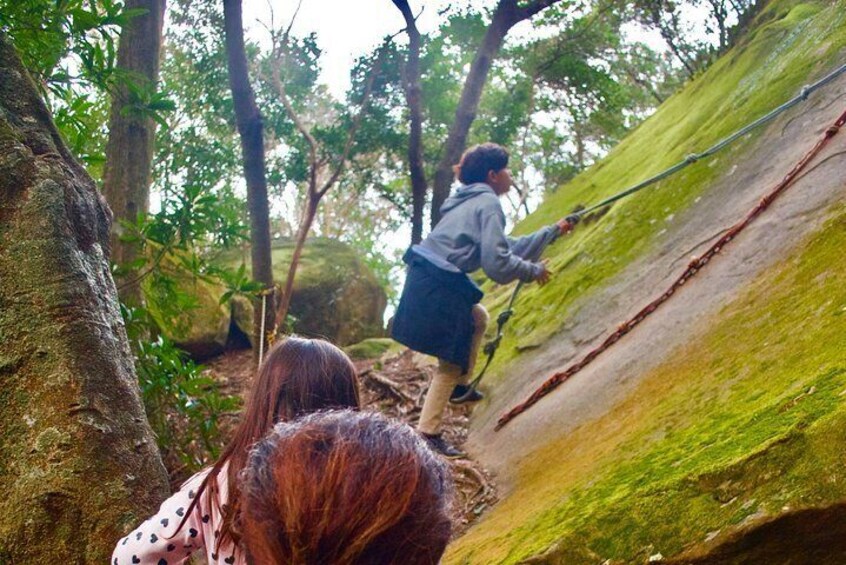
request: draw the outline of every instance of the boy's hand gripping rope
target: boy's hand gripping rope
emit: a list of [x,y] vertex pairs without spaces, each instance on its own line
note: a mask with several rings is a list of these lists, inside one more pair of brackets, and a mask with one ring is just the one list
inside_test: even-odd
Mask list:
[[[677,173],[688,166],[700,160],[711,156],[760,126],[771,121],[782,113],[808,98],[810,94],[828,84],[846,71],[846,63],[816,82],[802,87],[799,94],[766,114],[739,129],[702,152],[689,154],[683,160],[647,179],[591,206],[568,216],[562,232],[570,232],[581,218],[594,211],[607,206]],[[490,365],[502,339],[504,326],[514,313],[513,306],[524,283],[520,281],[515,288],[507,308],[497,317],[497,334],[492,340],[486,343],[483,350],[487,357],[485,364],[480,372],[469,385],[466,393],[452,402],[461,403],[471,396]],[[545,249],[544,245],[532,260],[537,261]],[[501,423],[496,429],[505,424]]]
[[583,369],[601,354],[633,329],[665,302],[689,280],[695,276],[715,256],[746,227],[763,212],[795,181],[799,174],[846,123],[846,111],[844,111],[834,124],[827,129],[823,137],[802,158],[768,194],[738,222],[729,228],[726,233],[701,256],[692,260],[685,271],[678,277],[664,293],[641,309],[636,315],[622,324],[597,347],[585,355],[582,359],[550,377],[527,399],[499,418],[495,428],[496,432],[518,415],[525,411],[558,386]]

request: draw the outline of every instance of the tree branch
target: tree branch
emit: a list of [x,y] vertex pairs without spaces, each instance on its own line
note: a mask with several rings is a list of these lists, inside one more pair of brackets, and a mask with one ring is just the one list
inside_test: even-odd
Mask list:
[[[284,107],[288,116],[292,121],[297,129],[309,145],[310,180],[309,185],[309,195],[311,196],[316,184],[316,176],[318,165],[318,156],[319,146],[317,141],[296,111],[286,91],[284,83],[281,79],[280,67],[288,63],[288,49],[289,33],[296,17],[296,13],[282,36],[281,41],[272,33],[273,43],[272,47],[271,78],[272,84]],[[297,12],[300,10],[298,5]]]
[[317,193],[318,198],[322,198],[334,184],[340,176],[348,159],[353,146],[356,134],[369,103],[376,77],[381,67],[389,43],[396,36],[391,36],[386,38],[372,67],[366,84],[359,111],[354,118],[346,139],[344,149],[337,165],[334,171],[324,185]]
[[558,2],[560,0],[536,0],[516,10],[520,17],[520,21],[531,18],[536,14]]

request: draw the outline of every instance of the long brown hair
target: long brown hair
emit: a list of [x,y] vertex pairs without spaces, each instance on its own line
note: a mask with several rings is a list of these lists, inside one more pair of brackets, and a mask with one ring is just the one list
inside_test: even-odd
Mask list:
[[248,563],[260,565],[289,564],[375,565],[384,564],[433,565],[438,563],[450,538],[451,524],[449,516],[452,485],[448,468],[408,425],[392,422],[379,414],[344,410],[312,414],[296,421],[278,424],[269,435],[254,447],[239,484],[242,493],[241,532]]
[[[347,355],[337,347],[324,340],[289,337],[272,347],[259,369],[245,408],[232,438],[201,484],[177,531],[181,529],[191,512],[200,509],[199,502],[204,492],[208,489],[208,506],[214,504],[221,512],[223,519],[215,545],[216,550],[227,539],[237,545],[240,537],[234,526],[241,507],[240,494],[235,486],[239,474],[246,464],[250,448],[267,434],[277,422],[290,420],[312,412],[334,408],[360,408],[360,401],[355,368]],[[227,500],[221,500],[218,476],[228,462],[227,479],[228,491]]]

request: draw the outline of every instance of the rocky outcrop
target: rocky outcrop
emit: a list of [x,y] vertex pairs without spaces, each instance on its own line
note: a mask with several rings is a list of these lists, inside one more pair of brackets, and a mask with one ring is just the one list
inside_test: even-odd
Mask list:
[[[159,268],[163,275],[173,282],[172,288],[165,292],[159,292],[160,285],[151,278],[144,279],[141,285],[147,309],[163,335],[172,341],[196,359],[204,359],[221,353],[225,348],[229,338],[232,307],[230,304],[220,304],[220,298],[226,292],[222,286],[197,277],[183,268],[171,257],[167,256],[159,262]],[[187,297],[188,308],[177,306],[173,296],[174,292]]]
[[[387,302],[385,292],[372,272],[348,245],[334,240],[314,238],[307,242],[296,278],[290,313],[294,318],[294,331],[303,335],[325,337],[342,346],[384,334],[382,319]],[[148,309],[164,335],[199,360],[221,353],[228,345],[248,344],[251,337],[253,306],[246,297],[236,297],[221,306],[220,299],[227,289],[196,277],[177,267],[176,263],[166,259],[159,264],[164,273],[175,282],[176,291],[190,296],[193,308],[174,310],[172,297],[167,294],[157,295],[153,281],[147,280],[142,284]],[[278,240],[273,243],[274,276],[278,282],[284,279],[294,244],[286,240]],[[217,261],[223,266],[237,268],[244,262],[249,263],[249,248],[222,255]]]
[[[694,256],[753,207],[820,138],[843,110],[844,75],[736,145],[612,207],[601,219],[556,242],[546,253],[555,277],[541,289],[530,285],[522,292],[491,373],[486,378],[487,400],[475,409],[467,446],[484,464],[494,469],[506,491],[495,509],[447,550],[446,563],[622,564],[655,562],[736,563],[842,563],[841,528],[820,528],[823,519],[839,519],[846,496],[843,445],[846,440],[846,332],[846,264],[841,258],[846,239],[843,172],[846,137],[842,131],[808,167],[800,179],[662,307],[583,370],[498,432],[492,430],[499,416],[535,391],[549,376],[577,361],[669,286]],[[525,233],[550,222],[581,204],[592,204],[708,146],[799,93],[801,89],[846,62],[846,2],[770,0],[735,48],[664,104],[598,164],[553,195],[516,231]],[[511,288],[487,288],[486,305],[494,317],[505,307]]]
[[[294,331],[303,335],[327,338],[341,345],[348,345],[368,338],[383,336],[383,316],[387,301],[386,295],[375,276],[351,247],[339,241],[325,238],[313,238],[307,241],[296,276],[290,311],[290,315],[294,317]],[[275,281],[284,281],[294,246],[293,240],[279,239],[272,242],[272,257]],[[249,250],[243,250],[237,255],[225,256],[222,260],[227,266],[236,267],[249,258]],[[250,325],[243,325],[250,317],[244,313],[235,320],[242,333],[249,334]],[[240,301],[238,308],[245,312],[252,311],[247,301]]]

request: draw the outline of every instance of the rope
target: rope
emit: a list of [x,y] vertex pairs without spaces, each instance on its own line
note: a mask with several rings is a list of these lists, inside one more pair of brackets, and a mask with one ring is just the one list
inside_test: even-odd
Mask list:
[[262,293],[262,298],[261,323],[260,335],[259,354],[259,361],[260,363],[263,359],[265,336],[266,312],[267,294]]
[[569,366],[563,371],[554,374],[524,401],[499,418],[494,430],[499,430],[514,418],[528,409],[558,386],[583,369],[601,354],[633,329],[668,300],[689,280],[704,268],[715,256],[756,218],[763,212],[790,186],[800,173],[835,135],[846,122],[846,110],[829,129],[828,127],[823,136],[768,194],[739,221],[735,224],[701,256],[692,260],[685,271],[676,279],[666,291],[639,311],[635,316],[622,324],[597,347],[589,352],[579,361]]
[[[570,232],[581,218],[594,211],[609,205],[662,180],[698,161],[711,156],[760,126],[769,122],[787,110],[805,100],[815,91],[830,83],[846,71],[846,63],[814,83],[802,87],[798,95],[729,135],[704,151],[687,155],[683,160],[660,172],[624,190],[589,207],[576,212],[567,217],[567,223],[562,232]],[[514,289],[507,309],[498,316],[497,334],[494,339],[486,343],[484,350],[488,357],[480,373],[470,384],[466,393],[454,401],[459,403],[469,398],[489,367],[502,339],[504,326],[513,314],[513,308],[516,298],[523,286],[521,281]],[[539,250],[538,257],[545,250],[545,246]]]
[[258,360],[260,364],[263,359],[265,342],[267,338],[266,334],[267,304],[268,296],[271,296],[275,291],[275,287],[270,287],[261,291],[262,302],[261,317],[259,352]]
[[496,336],[485,344],[483,350],[487,357],[485,364],[479,373],[469,384],[468,391],[453,401],[453,403],[460,403],[466,401],[472,394],[484,376],[492,361],[503,337],[503,331],[504,327],[514,312],[513,307],[514,303],[519,292],[524,283],[520,281],[513,292],[507,308],[498,315],[497,320],[497,331]]
[[574,213],[581,217],[639,191],[668,177],[700,160],[711,156],[757,128],[769,122],[787,110],[807,99],[810,94],[828,84],[846,71],[846,63],[816,82],[802,87],[799,94],[771,111],[736,131],[700,153],[693,153],[688,155],[681,161],[649,178],[606,199],[588,208]]

